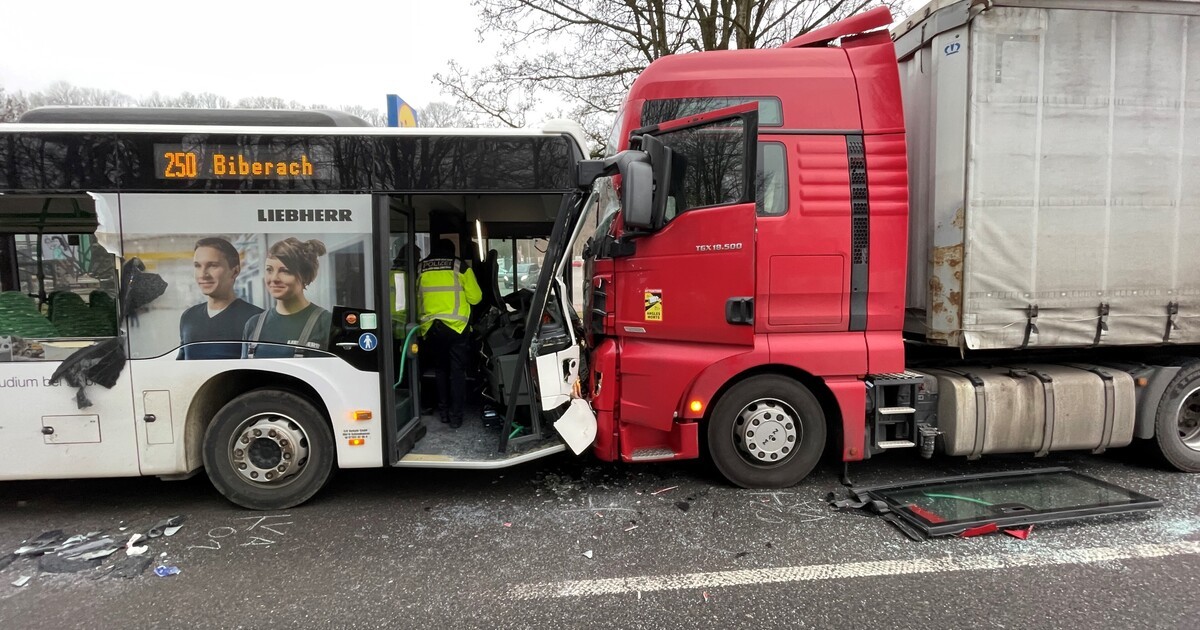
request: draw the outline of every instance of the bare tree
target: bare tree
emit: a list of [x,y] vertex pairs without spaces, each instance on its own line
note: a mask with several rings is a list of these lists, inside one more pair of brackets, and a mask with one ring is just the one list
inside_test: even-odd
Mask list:
[[435,101],[419,109],[417,120],[419,127],[436,128],[458,128],[475,126],[473,117],[456,104],[443,101]]
[[58,81],[51,84],[46,90],[39,92],[32,92],[27,96],[29,108],[53,105],[64,106],[108,106],[123,107],[136,105],[136,100],[126,94],[113,90],[104,90],[95,88],[79,87],[63,81]]
[[502,48],[495,64],[474,72],[452,61],[447,71],[434,76],[443,90],[476,112],[508,126],[524,126],[531,113],[548,94],[556,95],[600,145],[622,98],[638,74],[653,60],[668,55],[700,51],[772,47],[834,20],[882,3],[901,11],[907,0],[474,0],[481,13],[480,37],[499,33]]
[[[382,127],[387,126],[387,115],[376,108],[369,108],[358,105],[344,105],[335,109],[358,117],[375,127]],[[312,109],[327,109],[322,106],[313,106]]]
[[28,108],[25,96],[22,92],[12,93],[6,92],[4,88],[0,85],[0,123],[15,122]]
[[196,93],[184,92],[177,96],[162,95],[156,91],[149,96],[138,100],[137,105],[143,107],[173,107],[211,109],[223,109],[232,107],[232,103],[228,98],[209,92]]

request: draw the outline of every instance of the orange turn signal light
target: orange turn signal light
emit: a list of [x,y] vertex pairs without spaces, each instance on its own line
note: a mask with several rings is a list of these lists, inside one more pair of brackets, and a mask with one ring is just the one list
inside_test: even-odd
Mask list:
[[352,413],[353,420],[358,421],[370,420],[374,416],[370,410],[357,410]]
[[417,354],[419,348],[418,344],[415,343],[411,344],[410,349],[411,354]]
[[692,412],[697,413],[701,412],[703,408],[703,403],[699,400],[692,400],[690,403],[689,408]]
[[350,446],[359,446],[365,444],[365,438],[352,438],[347,441]]
[[358,316],[354,313],[347,313],[345,316],[345,323],[352,326],[356,324],[358,320]]

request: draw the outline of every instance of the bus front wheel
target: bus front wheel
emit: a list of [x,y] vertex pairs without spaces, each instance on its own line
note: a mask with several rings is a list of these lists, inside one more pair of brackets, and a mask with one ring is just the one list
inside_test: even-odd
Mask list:
[[825,442],[826,428],[824,414],[817,398],[798,381],[779,375],[759,375],[736,384],[723,394],[711,411],[707,431],[708,448],[716,467],[729,482],[745,488],[779,488],[793,486],[805,478],[819,461]]
[[203,448],[203,462],[211,482],[229,501],[247,508],[261,510],[286,509],[305,502],[324,486],[332,471],[334,460],[334,444],[330,426],[321,413],[306,399],[287,391],[264,389],[249,392],[234,399],[221,408],[206,430]]

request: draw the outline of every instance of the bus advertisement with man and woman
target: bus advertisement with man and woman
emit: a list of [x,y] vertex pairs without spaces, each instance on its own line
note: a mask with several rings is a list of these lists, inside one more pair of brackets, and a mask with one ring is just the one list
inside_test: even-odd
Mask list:
[[[274,208],[271,196],[139,195],[121,200],[125,257],[138,257],[169,284],[167,292],[140,315],[128,333],[132,357],[151,357],[176,352],[179,359],[292,358],[325,350],[335,304],[372,309],[371,229],[370,200],[367,196],[335,195],[290,195]],[[171,232],[159,225],[165,203],[177,207],[171,214]],[[179,212],[180,204],[191,207]]]

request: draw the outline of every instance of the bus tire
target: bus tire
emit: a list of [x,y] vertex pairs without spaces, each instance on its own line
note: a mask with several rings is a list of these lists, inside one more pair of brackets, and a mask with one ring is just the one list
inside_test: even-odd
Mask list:
[[819,461],[825,444],[826,432],[824,413],[816,397],[805,387],[793,379],[777,375],[759,375],[737,383],[726,392],[711,409],[707,429],[707,444],[712,460],[723,476],[732,483],[743,488],[781,488],[796,485],[808,475]]
[[331,427],[325,418],[308,400],[291,392],[269,389],[259,389],[240,395],[220,409],[206,430],[203,447],[203,461],[208,477],[220,493],[236,505],[255,510],[281,510],[304,503],[323,487],[331,475],[335,458],[335,448]]
[[1182,368],[1168,386],[1158,406],[1155,424],[1155,440],[1160,454],[1171,467],[1184,472],[1200,472],[1200,363],[1190,363]]

